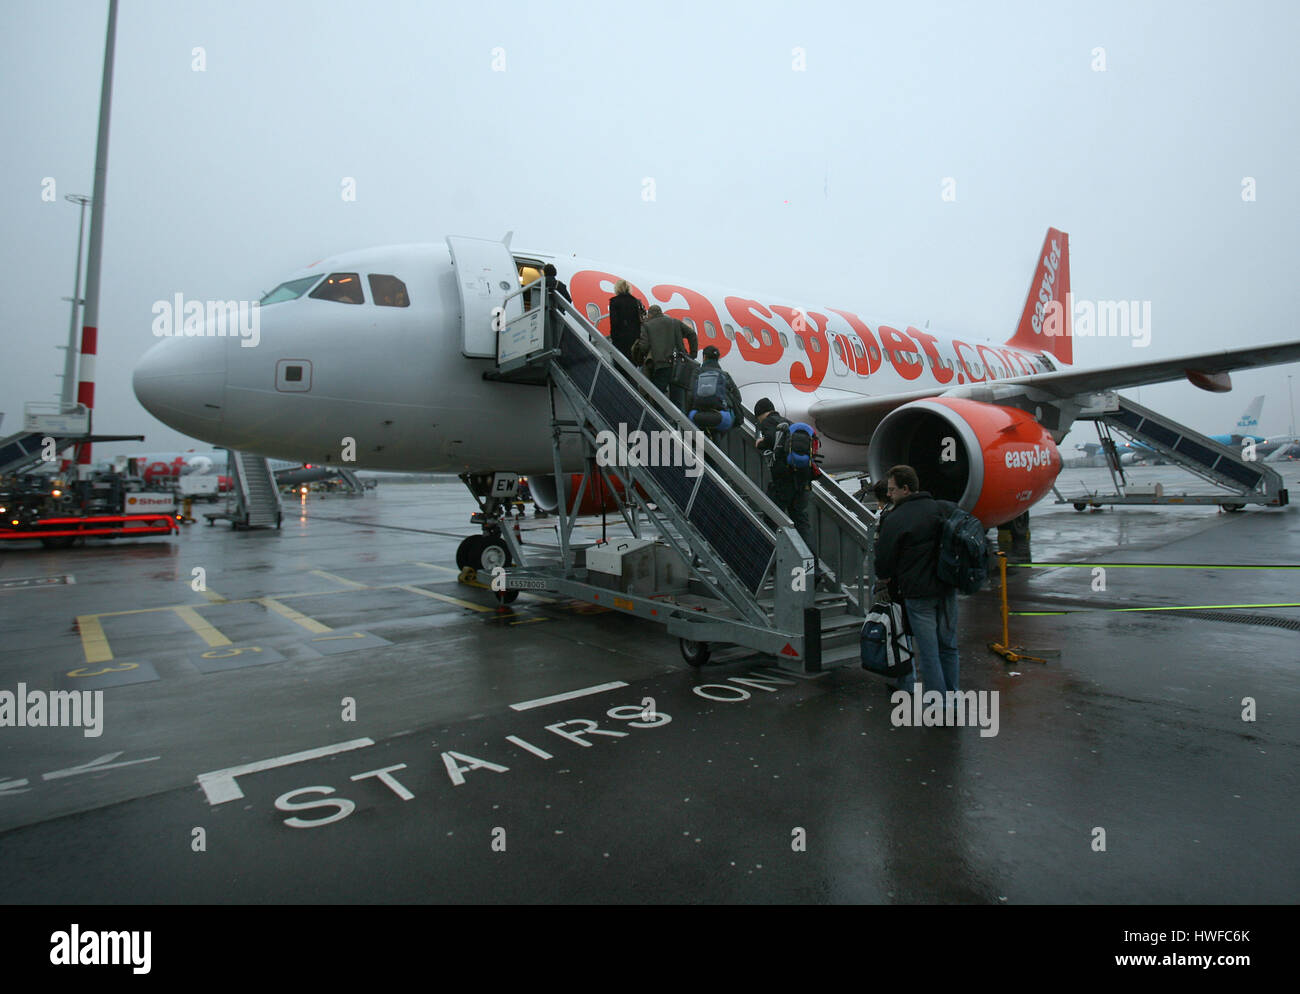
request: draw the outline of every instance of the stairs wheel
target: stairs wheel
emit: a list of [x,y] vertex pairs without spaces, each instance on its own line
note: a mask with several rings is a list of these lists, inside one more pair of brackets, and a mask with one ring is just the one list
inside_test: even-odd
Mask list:
[[1230,513],[1239,512],[1245,509],[1245,504],[1229,503],[1221,504],[1223,510]]
[[1079,512],[1085,511],[1088,505],[1084,502],[1075,502],[1073,505],[1074,509]]
[[679,647],[682,655],[687,664],[693,667],[700,667],[707,663],[710,656],[709,643],[693,641],[682,638],[679,642]]
[[520,591],[516,589],[510,589],[508,590],[495,592],[496,598],[499,604],[507,605],[513,603],[518,599]]

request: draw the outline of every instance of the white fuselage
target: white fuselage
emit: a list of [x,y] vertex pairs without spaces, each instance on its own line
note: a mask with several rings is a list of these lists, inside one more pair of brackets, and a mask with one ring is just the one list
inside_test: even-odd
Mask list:
[[[135,373],[135,393],[150,412],[179,431],[214,444],[301,462],[346,463],[362,469],[427,471],[508,470],[549,473],[553,466],[549,392],[540,387],[484,380],[495,361],[464,355],[462,289],[446,243],[368,249],[323,260],[289,278],[359,273],[363,289],[370,274],[396,275],[409,292],[409,306],[381,306],[368,294],[360,305],[302,296],[261,307],[258,340],[191,333],[162,338],[142,359]],[[608,301],[616,273],[670,315],[688,315],[697,330],[700,347],[715,344],[749,407],[766,395],[790,418],[802,418],[816,401],[839,397],[901,394],[1046,371],[1053,367],[1042,355],[985,342],[970,343],[904,325],[898,328],[859,318],[855,313],[669,279],[638,271],[541,253],[513,252],[515,260],[554,263],[578,305],[608,334]],[[866,465],[867,437],[859,444],[827,443],[826,468],[854,468]],[[566,466],[575,466],[576,450],[566,455]],[[298,380],[286,380],[290,368],[298,367]]]

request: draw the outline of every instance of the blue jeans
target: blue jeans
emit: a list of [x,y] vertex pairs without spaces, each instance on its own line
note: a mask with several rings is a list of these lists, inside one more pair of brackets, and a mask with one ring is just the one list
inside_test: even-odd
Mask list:
[[[939,597],[905,598],[905,607],[914,639],[916,680],[922,684],[923,691],[934,690],[942,692],[959,690],[959,657],[957,641],[958,608],[956,588],[949,588]],[[912,691],[910,683],[905,689]]]

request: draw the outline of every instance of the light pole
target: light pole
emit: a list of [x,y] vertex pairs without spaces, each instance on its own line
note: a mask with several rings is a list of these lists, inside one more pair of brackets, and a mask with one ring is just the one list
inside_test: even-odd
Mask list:
[[1290,421],[1289,434],[1295,436],[1295,425],[1294,402],[1292,392],[1292,385],[1293,375],[1288,374],[1287,378],[1288,382],[1289,407],[1290,411]]
[[85,208],[92,200],[87,195],[65,195],[66,200],[80,205],[80,214],[77,259],[72,302],[69,335],[62,382],[61,409],[65,412],[75,407],[74,395],[76,380],[77,328],[78,309],[81,302],[81,267],[84,232]]

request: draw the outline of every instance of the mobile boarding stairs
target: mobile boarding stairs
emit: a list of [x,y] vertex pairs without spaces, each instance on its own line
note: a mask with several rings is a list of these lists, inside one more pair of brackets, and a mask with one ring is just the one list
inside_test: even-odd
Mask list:
[[[506,315],[517,294],[534,293],[535,306],[504,321],[498,336],[496,368],[484,374],[486,379],[544,386],[550,395],[558,501],[557,547],[528,545],[507,522],[510,494],[493,492],[494,474],[463,477],[483,509],[476,518],[505,541],[513,565],[502,567],[507,602],[521,590],[548,591],[666,625],[691,665],[702,665],[715,650],[734,657],[759,653],[775,657],[782,668],[812,673],[859,660],[859,630],[870,605],[874,518],[827,475],[815,479],[809,501],[811,550],[789,519],[764,493],[770,470],[755,447],[755,433],[748,423],[739,423],[716,442],[708,439],[570,303],[556,295],[542,297],[536,283],[506,296]],[[632,537],[600,543],[575,537],[575,510],[592,487],[611,497]],[[626,451],[598,466],[601,432],[617,436],[621,425],[629,437],[639,430],[660,443],[650,448],[661,457],[641,466]],[[565,493],[572,466],[561,465],[561,449],[570,453],[577,438],[585,467],[575,493]]]
[[[1105,505],[1130,504],[1154,505],[1183,504],[1218,504],[1228,511],[1240,511],[1247,503],[1281,508],[1289,503],[1289,496],[1277,471],[1250,457],[1254,452],[1248,445],[1243,449],[1227,446],[1121,396],[1111,393],[1104,411],[1084,416],[1095,421],[1101,447],[1116,490],[1114,495],[1089,494],[1067,498],[1056,488],[1057,504],[1070,503],[1078,510]],[[1112,435],[1112,430],[1129,439],[1136,447],[1191,472],[1222,489],[1217,493],[1167,495],[1161,485],[1139,489],[1128,484]]]

